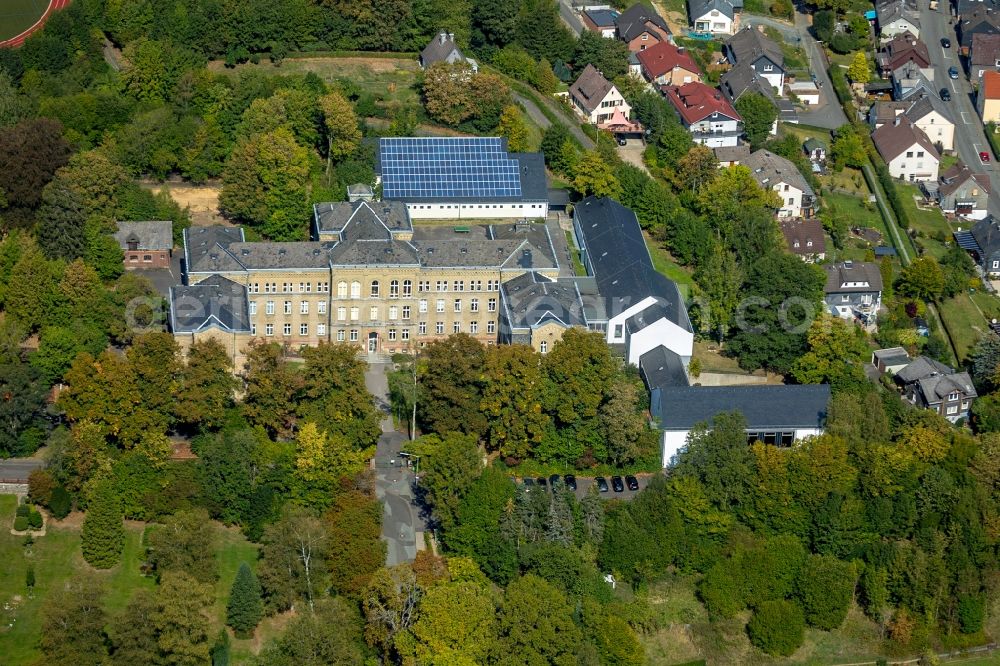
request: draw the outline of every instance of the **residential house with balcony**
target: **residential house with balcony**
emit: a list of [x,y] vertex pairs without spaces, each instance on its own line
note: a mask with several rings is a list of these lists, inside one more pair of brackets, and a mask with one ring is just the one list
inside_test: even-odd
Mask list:
[[920,37],[920,26],[919,11],[915,0],[877,0],[875,6],[879,36],[883,40],[888,40],[907,31],[916,37]]
[[679,86],[671,86],[664,89],[665,95],[674,107],[684,126],[691,134],[695,142],[711,148],[731,146],[736,146],[742,133],[742,119],[733,106],[719,91],[699,82],[693,82]]
[[778,218],[788,218],[813,217],[816,198],[813,190],[794,164],[787,159],[762,148],[752,154],[742,163],[752,171],[754,178],[762,188],[774,191],[781,198],[781,206],[774,212]]
[[729,62],[734,66],[747,64],[773,88],[777,91],[779,97],[784,90],[785,76],[784,57],[780,46],[766,36],[758,29],[752,26],[747,26],[725,41],[724,51]]
[[873,323],[881,306],[881,299],[883,284],[879,265],[869,262],[844,261],[837,263],[823,265],[827,278],[824,290],[824,299],[831,314],[844,319],[852,320],[857,318],[866,323]]
[[920,356],[894,375],[894,379],[901,388],[905,399],[919,408],[931,410],[953,423],[961,419],[968,418],[969,411],[977,395],[970,376],[967,372],[957,372],[952,368],[925,356]]
[[938,202],[943,213],[979,220],[985,218],[987,214],[988,199],[990,192],[990,180],[987,173],[975,173],[960,160],[940,176],[937,191]]
[[937,95],[921,93],[900,101],[876,102],[869,111],[869,120],[874,130],[893,122],[899,117],[905,117],[926,134],[939,150],[954,150],[955,121],[951,109]]
[[631,108],[616,87],[604,77],[602,73],[591,64],[588,64],[576,81],[569,88],[570,100],[580,116],[592,124],[602,124],[613,118],[617,109],[626,119],[630,116]]
[[743,7],[743,0],[687,0],[690,24],[695,32],[716,35],[733,35],[738,31],[740,13]]
[[919,69],[930,69],[932,65],[928,49],[925,43],[908,31],[893,37],[876,51],[876,62],[880,75],[884,78],[888,78],[892,73],[906,63],[914,63]]
[[636,57],[640,64],[643,77],[655,87],[666,86],[679,86],[688,83],[701,81],[701,71],[687,50],[682,47],[677,47],[666,41],[662,41],[645,50],[638,52]]
[[644,51],[660,43],[669,43],[671,36],[671,32],[665,20],[653,9],[649,5],[637,2],[618,17],[617,24],[617,32],[620,39],[626,42],[631,53]]
[[872,133],[872,139],[879,153],[887,165],[891,177],[912,182],[935,181],[938,179],[940,157],[935,147],[924,131],[912,123],[904,114],[896,118],[890,123],[884,124]]
[[892,71],[891,76],[893,100],[904,101],[912,96],[922,94],[935,94],[939,93],[934,88],[934,73],[933,68],[920,68],[915,62],[907,62]]

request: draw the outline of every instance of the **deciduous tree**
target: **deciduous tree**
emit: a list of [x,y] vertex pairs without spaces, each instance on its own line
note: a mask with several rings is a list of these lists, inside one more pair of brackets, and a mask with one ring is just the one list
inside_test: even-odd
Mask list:
[[325,559],[331,587],[340,594],[358,596],[367,585],[373,573],[385,564],[386,546],[381,539],[383,506],[371,494],[356,490],[349,490],[339,494],[322,518],[326,532],[326,546]]
[[527,458],[535,445],[541,442],[549,421],[548,415],[542,410],[543,384],[541,356],[530,347],[521,345],[502,345],[487,348],[484,371],[484,386],[481,407],[488,420],[487,439],[490,447],[505,457],[517,461]]
[[103,606],[103,590],[96,581],[88,577],[70,580],[58,586],[50,592],[41,608],[41,633],[39,644],[45,663],[55,666],[102,666],[107,656],[104,629],[107,619]]
[[482,459],[475,436],[452,432],[441,436],[434,434],[425,435],[409,446],[407,450],[420,455],[421,483],[424,499],[431,508],[434,517],[442,530],[447,531],[455,526],[460,502],[483,470]]
[[318,102],[323,115],[324,125],[326,132],[328,154],[334,161],[338,161],[354,153],[361,141],[361,132],[358,125],[358,120],[353,107],[340,92],[331,92],[319,98]]
[[95,568],[107,569],[117,565],[120,561],[125,539],[121,502],[118,494],[110,479],[102,479],[96,481],[90,491],[90,500],[81,533],[81,548],[84,559]]
[[210,623],[204,612],[211,604],[209,590],[207,586],[182,570],[175,570],[164,573],[156,595],[157,607],[153,615],[153,626],[157,634],[158,645],[166,663],[182,666],[200,666],[208,662],[210,648],[208,630]]
[[193,343],[188,351],[185,365],[179,370],[180,378],[175,405],[175,416],[178,421],[192,428],[200,430],[213,430],[222,426],[227,408],[233,404],[234,394],[238,384],[232,372],[232,362],[223,346],[213,338]]
[[499,123],[496,131],[498,135],[507,138],[508,146],[508,150],[515,152],[524,152],[528,150],[528,132],[527,125],[524,120],[518,107],[514,105],[507,105],[503,110],[500,116]]
[[486,431],[487,421],[480,408],[483,388],[481,375],[486,352],[484,346],[469,335],[462,333],[428,344],[420,357],[420,394],[418,400],[418,417],[425,432],[442,433],[454,431],[480,436]]
[[155,664],[159,662],[160,656],[157,636],[154,630],[154,616],[157,610],[157,603],[153,593],[146,590],[138,590],[133,595],[125,609],[112,621],[109,632],[112,647],[110,663],[116,666],[133,666],[137,664]]
[[244,369],[244,387],[243,410],[251,424],[263,426],[271,433],[280,436],[288,436],[294,423],[295,404],[291,401],[301,386],[301,378],[285,361],[283,352],[279,344],[251,343],[246,353],[247,360]]
[[619,194],[620,186],[608,162],[596,151],[586,151],[573,168],[573,188],[583,196],[610,197],[614,198]]
[[257,666],[326,666],[330,664],[341,664],[353,666],[361,666],[364,662],[361,620],[355,607],[342,598],[318,599],[313,612],[300,614],[292,620],[284,634],[273,643],[265,647],[254,663]]
[[573,621],[573,611],[563,592],[546,581],[531,573],[512,582],[507,588],[501,605],[500,626],[500,645],[504,654],[517,655],[517,659],[530,663],[545,663],[570,666],[576,663],[576,651],[581,639],[581,632]]
[[754,92],[749,92],[738,99],[735,106],[736,110],[743,119],[745,135],[751,144],[751,149],[756,149],[767,140],[778,114],[778,110],[772,101],[760,93]]
[[161,525],[151,530],[147,537],[150,550],[149,560],[156,570],[157,576],[161,580],[170,572],[181,572],[201,583],[213,583],[218,577],[218,567],[215,556],[217,537],[215,528],[209,518],[207,511],[203,509],[192,509],[178,512],[166,518]]
[[286,505],[277,521],[266,527],[261,543],[261,561],[258,568],[258,575],[264,594],[265,606],[272,612],[283,611],[293,607],[299,599],[305,599],[312,610],[314,599],[325,573],[324,561],[327,535],[323,523],[307,509]]

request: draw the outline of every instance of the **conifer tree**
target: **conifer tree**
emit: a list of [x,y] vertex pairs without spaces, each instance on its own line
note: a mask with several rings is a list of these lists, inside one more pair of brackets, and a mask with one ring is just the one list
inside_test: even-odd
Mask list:
[[124,545],[125,536],[121,503],[113,485],[108,479],[98,482],[89,505],[82,528],[81,543],[83,557],[91,565],[100,569],[110,568],[119,563]]
[[237,637],[242,638],[250,638],[257,625],[263,617],[263,607],[260,584],[247,563],[242,562],[232,587],[227,609],[227,624],[233,628]]

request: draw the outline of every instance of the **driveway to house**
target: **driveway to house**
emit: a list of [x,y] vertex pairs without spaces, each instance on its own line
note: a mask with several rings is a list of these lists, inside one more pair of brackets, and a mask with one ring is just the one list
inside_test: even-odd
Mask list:
[[383,519],[382,538],[387,544],[387,566],[413,561],[418,550],[423,550],[423,532],[427,529],[415,502],[414,491],[415,477],[413,471],[399,454],[407,439],[405,435],[394,430],[390,409],[388,383],[386,373],[389,363],[371,363],[366,373],[366,386],[375,399],[376,405],[384,415],[381,425],[383,433],[377,443],[374,461],[376,484],[376,496],[383,504]]
[[814,73],[819,87],[819,104],[810,106],[808,111],[801,111],[797,114],[801,123],[828,129],[836,129],[847,124],[847,118],[836,96],[827,72],[825,56],[821,52],[819,44],[809,32],[809,24],[806,15],[796,12],[794,25],[780,20],[756,15],[744,14],[741,20],[744,25],[772,27],[780,32],[789,42],[803,47],[808,58],[810,71]]
[[649,171],[643,160],[643,154],[647,145],[640,139],[633,139],[631,138],[626,140],[626,146],[617,146],[617,151],[619,155],[624,161],[637,167],[649,175]]
[[[960,159],[974,171],[988,173],[992,186],[988,201],[989,213],[1000,214],[1000,194],[997,187],[995,161],[999,156],[993,155],[985,134],[983,124],[975,108],[975,99],[971,84],[967,78],[957,51],[958,41],[953,25],[949,24],[948,4],[942,3],[943,11],[930,10],[928,0],[919,0],[919,7],[921,26],[921,38],[927,46],[934,71],[934,89],[947,88],[951,93],[952,100],[946,104],[950,106],[955,124],[955,150]],[[993,159],[990,164],[982,164],[979,157],[980,150],[990,153]],[[953,66],[960,70],[959,79],[950,79],[946,70]],[[953,42],[951,49],[944,49],[939,41],[946,36]]]

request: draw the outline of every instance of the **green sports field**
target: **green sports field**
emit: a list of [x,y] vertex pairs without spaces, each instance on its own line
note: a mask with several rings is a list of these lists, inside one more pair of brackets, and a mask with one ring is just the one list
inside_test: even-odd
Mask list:
[[0,0],[0,42],[18,35],[31,26],[43,15],[48,4],[48,0]]

